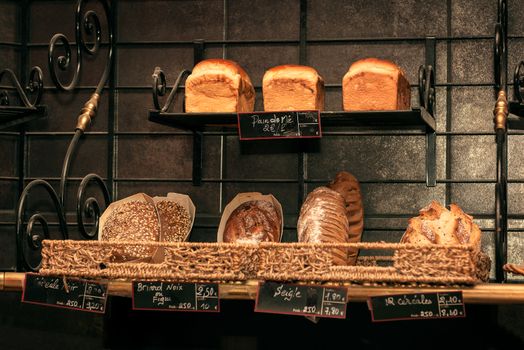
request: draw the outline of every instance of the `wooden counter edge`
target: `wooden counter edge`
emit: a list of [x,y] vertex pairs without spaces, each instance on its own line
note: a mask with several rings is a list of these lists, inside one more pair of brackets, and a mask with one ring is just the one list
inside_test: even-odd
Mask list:
[[[465,303],[482,304],[524,304],[524,284],[503,284],[487,283],[469,287],[465,286],[459,288],[451,286],[447,287],[430,288],[424,287],[387,287],[352,285],[348,285],[348,300],[351,302],[361,302],[372,296],[412,293],[427,293],[448,290],[462,290]],[[251,280],[243,283],[232,283],[220,284],[220,299],[245,300],[252,300],[256,299],[258,281]],[[0,291],[22,291],[25,274],[14,272],[0,272]],[[109,281],[108,286],[108,291],[109,295],[127,297],[131,296],[131,281]]]

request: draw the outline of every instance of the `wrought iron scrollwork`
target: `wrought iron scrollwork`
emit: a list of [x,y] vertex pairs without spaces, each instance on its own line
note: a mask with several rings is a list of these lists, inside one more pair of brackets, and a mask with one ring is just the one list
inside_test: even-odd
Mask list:
[[156,67],[152,76],[153,78],[153,102],[156,110],[163,112],[165,112],[169,110],[177,94],[180,87],[181,82],[191,74],[191,71],[187,70],[182,70],[178,76],[170,93],[163,107],[160,107],[159,97],[164,96],[167,90],[165,74],[160,67]]
[[419,94],[419,100],[420,106],[426,109],[429,114],[433,115],[436,100],[435,79],[433,67],[430,65],[425,66],[420,66],[419,69],[418,90]]
[[[36,213],[26,222],[25,215],[27,198],[31,190],[37,187],[44,188],[52,202],[59,219],[60,232],[63,239],[68,237],[65,213],[66,209],[66,187],[72,157],[75,153],[79,140],[90,125],[92,119],[96,116],[99,100],[104,86],[109,76],[113,55],[112,49],[113,43],[112,25],[110,16],[111,10],[107,0],[97,0],[103,5],[108,29],[109,47],[106,66],[95,91],[80,111],[73,138],[70,143],[63,162],[59,193],[58,195],[49,183],[41,179],[33,181],[27,185],[20,197],[17,212],[17,232],[18,264],[19,268],[34,271],[38,270],[40,265],[31,263],[27,257],[27,250],[37,250],[41,248],[40,241],[49,237],[49,230],[47,222],[43,215]],[[87,0],[78,0],[75,17],[76,27],[76,66],[73,77],[69,83],[65,84],[60,80],[56,68],[65,71],[71,67],[72,57],[71,46],[66,36],[62,34],[55,34],[50,41],[48,56],[48,62],[52,80],[59,89],[67,91],[73,90],[77,86],[82,68],[82,52],[93,55],[98,52],[102,42],[102,26],[97,14],[94,10],[85,11]],[[107,207],[111,200],[109,192],[101,177],[95,174],[90,174],[83,178],[77,193],[77,220],[79,231],[85,239],[94,239],[97,234],[101,208]],[[104,200],[103,207],[94,196],[87,197],[87,190],[93,183],[97,186]],[[42,226],[42,234],[38,235],[33,233],[35,226]],[[60,56],[56,55],[59,47],[66,52]],[[86,220],[90,220],[89,229]],[[90,40],[84,38],[89,36]]]
[[523,102],[524,86],[524,61],[520,61],[515,68],[514,75],[513,83],[514,87],[514,96],[515,100],[521,103]]
[[[106,208],[110,201],[110,194],[102,178],[95,174],[89,174],[84,177],[78,189],[77,196],[77,221],[80,232],[86,239],[95,239],[98,231],[101,210],[98,201],[93,197],[86,198],[87,187],[93,182],[97,184],[103,195]],[[85,225],[84,218],[88,218],[93,220],[92,230],[88,230]]]
[[[29,80],[25,89],[21,85],[13,71],[9,69],[5,69],[0,72],[0,81],[2,81],[3,77],[8,76],[16,90],[18,96],[24,107],[32,108],[39,104],[43,91],[43,71],[37,66],[33,66],[29,75]],[[7,91],[4,90],[0,92],[0,105],[10,105],[9,95]],[[33,98],[28,97],[28,94],[33,96]]]
[[[101,23],[97,14],[94,10],[90,10],[84,13],[85,0],[80,0],[77,4],[75,20],[76,18],[75,34],[76,44],[76,64],[73,77],[68,84],[64,84],[60,79],[57,70],[66,71],[71,67],[72,55],[72,50],[68,39],[65,35],[60,33],[53,36],[50,42],[48,54],[48,64],[52,79],[55,85],[60,89],[68,91],[72,90],[77,86],[82,67],[82,53],[84,52],[90,55],[95,55],[99,50],[102,40],[102,34]],[[103,6],[108,26],[109,50],[107,64],[103,75],[101,78],[96,92],[100,93],[101,89],[107,80],[112,60],[112,50],[113,36],[109,14],[111,13],[109,3],[105,0],[100,0]],[[60,46],[65,52],[63,55],[58,56],[57,51]],[[94,40],[92,41],[84,40],[85,35]]]

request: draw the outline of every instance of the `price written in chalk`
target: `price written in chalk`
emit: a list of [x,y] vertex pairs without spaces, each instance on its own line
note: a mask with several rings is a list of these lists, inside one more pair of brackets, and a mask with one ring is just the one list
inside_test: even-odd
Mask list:
[[394,295],[372,297],[368,301],[371,308],[373,321],[387,321],[411,319],[451,318],[465,317],[466,315],[461,291],[455,291],[454,292],[422,293]]
[[61,277],[45,276],[34,274],[26,274],[22,299],[23,302],[50,306],[64,308],[100,313],[104,313],[107,297],[107,284],[77,279],[65,279]]
[[148,282],[133,281],[133,308],[139,310],[184,311],[219,312],[219,301],[218,284],[212,283],[203,284],[197,283]]
[[347,294],[347,289],[343,287],[329,287],[309,285],[300,285],[272,282],[266,282],[259,285],[255,310],[257,312],[300,315],[311,316],[337,318],[346,318]]
[[319,111],[285,111],[281,112],[260,112],[238,113],[239,136],[241,140],[250,140],[280,138],[321,138],[320,114]]

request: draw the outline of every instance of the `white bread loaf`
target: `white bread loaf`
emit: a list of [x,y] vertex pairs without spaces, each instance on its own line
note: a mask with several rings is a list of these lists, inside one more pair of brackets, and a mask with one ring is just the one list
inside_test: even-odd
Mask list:
[[[299,242],[314,243],[326,242],[333,243],[348,243],[348,237],[349,226],[347,218],[344,199],[339,193],[326,187],[318,187],[309,194],[302,205],[297,225],[298,238]],[[348,260],[348,250],[343,248],[333,249],[333,263],[337,265],[346,265]]]
[[246,72],[236,63],[232,61],[223,59],[208,59],[198,63],[188,77],[185,84],[185,108],[186,112],[250,112],[254,110],[255,96],[255,92],[250,79]]
[[409,220],[408,227],[401,240],[401,243],[424,244],[441,244],[445,245],[462,244],[472,244],[476,250],[480,250],[481,242],[481,232],[479,227],[473,222],[473,218],[469,215],[463,212],[461,208],[454,204],[450,204],[450,211],[434,200],[428,206],[420,210],[420,215]]
[[264,111],[305,110],[324,110],[324,81],[315,69],[311,67],[299,65],[282,65],[271,68],[265,72],[263,80]]
[[342,83],[343,101],[343,109],[347,111],[372,110],[403,110],[410,109],[410,102],[411,98],[410,85],[402,69],[392,62],[385,60],[374,58],[366,58],[353,63],[350,67],[348,72],[344,75]]

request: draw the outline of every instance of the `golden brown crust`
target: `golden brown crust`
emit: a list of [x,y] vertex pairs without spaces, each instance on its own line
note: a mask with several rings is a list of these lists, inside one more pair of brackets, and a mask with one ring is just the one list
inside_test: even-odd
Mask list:
[[216,58],[211,58],[213,59],[208,59],[201,61],[194,66],[192,73],[199,73],[204,72],[208,70],[215,69],[223,69],[228,71],[232,74],[240,74],[241,78],[248,82],[252,84],[250,79],[248,75],[242,67],[235,62],[231,60]]
[[185,106],[187,112],[251,112],[254,110],[255,98],[255,91],[250,79],[246,72],[235,62],[223,59],[208,59],[198,63],[186,80],[185,89]]
[[282,219],[273,204],[268,201],[257,200],[241,203],[230,215],[225,226],[223,240],[225,242],[245,242],[256,243],[265,241],[274,242],[278,242],[280,238],[281,222]]
[[476,250],[480,250],[481,242],[481,232],[479,227],[473,222],[473,218],[469,215],[463,212],[461,208],[454,204],[450,204],[450,211],[435,201],[432,201],[428,206],[420,210],[420,215],[412,218],[408,221],[408,226],[401,240],[401,243],[426,244],[442,244],[446,245],[463,244],[471,244]]
[[287,110],[324,110],[324,81],[315,69],[309,66],[297,65],[281,65],[268,69],[265,73],[263,78],[262,85],[264,100],[264,110],[268,111]]
[[343,106],[344,110],[402,110],[409,109],[411,104],[411,93],[409,83],[403,70],[394,63],[390,61],[376,58],[366,58],[353,63],[342,79],[343,101]]

